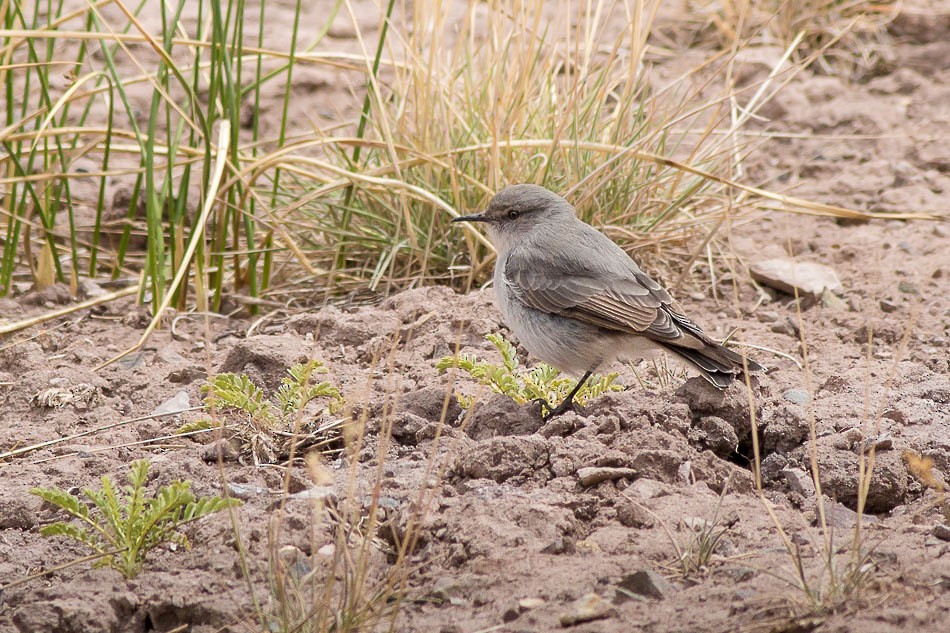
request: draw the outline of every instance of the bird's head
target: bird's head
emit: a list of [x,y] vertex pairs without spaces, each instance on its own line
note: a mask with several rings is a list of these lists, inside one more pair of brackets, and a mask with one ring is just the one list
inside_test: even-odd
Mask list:
[[541,186],[529,184],[518,184],[503,189],[492,198],[484,212],[455,218],[452,222],[484,222],[489,237],[499,251],[505,251],[516,243],[528,237],[540,226],[556,225],[560,219],[572,221],[577,217],[574,208],[562,197]]

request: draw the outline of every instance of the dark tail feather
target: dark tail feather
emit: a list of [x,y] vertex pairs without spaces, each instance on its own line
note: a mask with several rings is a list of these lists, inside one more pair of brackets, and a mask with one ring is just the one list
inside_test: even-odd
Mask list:
[[[744,378],[743,357],[730,349],[711,343],[700,349],[682,347],[670,344],[664,344],[665,348],[684,359],[700,371],[704,378],[719,389],[725,389],[736,379]],[[747,358],[745,362],[748,372],[756,372],[764,370],[759,364]]]

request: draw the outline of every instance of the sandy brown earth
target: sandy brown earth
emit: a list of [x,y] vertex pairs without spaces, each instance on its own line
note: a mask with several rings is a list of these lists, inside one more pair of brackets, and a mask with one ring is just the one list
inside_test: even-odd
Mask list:
[[[328,459],[330,504],[375,503],[385,510],[368,563],[372,579],[385,575],[410,518],[421,517],[395,631],[482,631],[945,631],[950,621],[950,546],[946,500],[907,469],[907,452],[931,459],[938,484],[950,473],[950,230],[946,223],[890,221],[859,223],[775,213],[722,234],[733,257],[712,272],[699,262],[679,296],[687,311],[716,338],[736,329],[767,372],[752,386],[764,495],[754,492],[750,398],[742,385],[718,395],[697,378],[661,377],[641,366],[642,387],[629,368],[619,368],[628,390],[601,398],[582,410],[542,424],[535,410],[486,393],[461,375],[454,386],[433,364],[456,348],[497,359],[484,335],[507,331],[487,289],[464,296],[438,286],[403,292],[371,307],[328,307],[266,322],[189,317],[152,336],[143,351],[96,372],[95,366],[136,342],[147,322],[146,312],[129,301],[116,301],[0,340],[0,451],[13,450],[148,415],[182,390],[194,407],[207,372],[240,371],[273,388],[289,365],[312,357],[326,362],[349,403],[348,414],[366,421],[366,436],[358,452]],[[306,494],[290,498],[279,511],[285,469],[255,466],[247,457],[219,462],[210,437],[161,439],[198,412],[129,422],[0,460],[0,631],[259,631],[251,594],[267,607],[269,551],[319,572],[334,542],[326,524],[311,526],[313,502]],[[747,179],[811,199],[872,211],[926,211],[946,216],[950,193],[950,6],[945,2],[906,12],[889,25],[890,58],[859,82],[805,70],[770,104],[760,128],[787,134],[755,152],[747,161]],[[102,475],[123,479],[131,460],[150,457],[155,485],[188,478],[199,495],[231,493],[245,500],[234,516],[249,568],[242,570],[234,527],[224,513],[190,525],[191,551],[159,549],[134,581],[84,563],[25,581],[30,575],[89,553],[73,543],[38,535],[57,515],[28,493],[33,486],[94,487]],[[833,267],[842,284],[833,295],[798,305],[789,295],[753,285],[748,266],[765,259],[788,256]],[[827,543],[833,541],[839,566],[860,549],[864,583],[832,612],[810,609],[783,537],[799,552],[811,588],[828,590]],[[10,322],[74,301],[63,288],[0,299],[0,315]],[[684,576],[676,555],[705,524],[725,531],[709,564]],[[876,450],[859,545],[854,542],[860,447],[874,444]],[[819,503],[808,469],[815,451],[829,530],[816,527]],[[49,408],[32,397],[54,387],[79,397]],[[315,486],[301,464],[289,476],[291,494]],[[468,417],[453,396],[455,389],[480,398]],[[282,529],[271,543],[272,525],[280,513]]]

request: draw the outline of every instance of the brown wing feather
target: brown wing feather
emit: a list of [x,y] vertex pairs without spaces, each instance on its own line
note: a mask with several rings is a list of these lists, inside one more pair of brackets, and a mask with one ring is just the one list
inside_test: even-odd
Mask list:
[[673,307],[673,300],[661,286],[640,271],[632,271],[627,275],[611,278],[607,275],[594,276],[581,269],[571,275],[545,266],[543,275],[536,268],[527,266],[522,259],[513,254],[506,263],[505,278],[511,289],[520,300],[530,307],[547,312],[568,315],[579,320],[607,329],[638,334],[662,342],[675,342],[681,346],[700,349],[710,342],[701,329]]

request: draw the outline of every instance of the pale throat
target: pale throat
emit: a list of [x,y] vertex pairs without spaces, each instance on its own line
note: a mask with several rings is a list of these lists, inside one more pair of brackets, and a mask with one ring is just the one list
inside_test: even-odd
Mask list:
[[499,226],[492,224],[487,224],[486,228],[486,232],[490,240],[499,254],[508,252],[515,244],[510,231],[499,230]]

